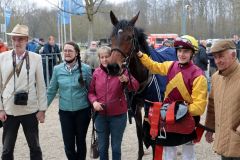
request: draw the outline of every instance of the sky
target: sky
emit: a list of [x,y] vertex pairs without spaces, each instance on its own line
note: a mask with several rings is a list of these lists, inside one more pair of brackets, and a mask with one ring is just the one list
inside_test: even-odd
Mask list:
[[[49,3],[49,2],[53,3],[57,5],[58,4],[58,0],[30,0],[28,1],[33,2],[37,4],[37,6],[42,7],[54,8],[55,7],[50,4]],[[128,0],[105,0],[111,3],[120,3]]]

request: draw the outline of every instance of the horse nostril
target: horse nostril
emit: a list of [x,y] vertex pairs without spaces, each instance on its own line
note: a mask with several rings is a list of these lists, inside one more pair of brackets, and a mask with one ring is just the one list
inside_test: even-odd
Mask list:
[[114,64],[108,64],[107,66],[108,74],[112,76],[116,76],[120,75],[120,70],[121,72],[120,66],[116,63],[112,63]]

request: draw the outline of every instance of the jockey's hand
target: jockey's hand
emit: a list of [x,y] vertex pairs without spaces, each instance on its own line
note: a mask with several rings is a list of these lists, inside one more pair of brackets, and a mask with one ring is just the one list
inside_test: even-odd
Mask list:
[[140,59],[143,55],[143,54],[140,50],[137,54],[137,55]]
[[145,121],[149,123],[150,124],[149,118],[146,118],[145,116],[144,121]]
[[206,140],[208,143],[212,143],[214,140],[213,136],[213,132],[207,131],[205,135]]
[[0,113],[0,119],[3,123],[7,118],[7,116],[5,111],[3,110],[1,110]]
[[95,111],[102,111],[103,109],[102,105],[103,107],[103,104],[96,101],[94,102],[93,103],[93,107]]

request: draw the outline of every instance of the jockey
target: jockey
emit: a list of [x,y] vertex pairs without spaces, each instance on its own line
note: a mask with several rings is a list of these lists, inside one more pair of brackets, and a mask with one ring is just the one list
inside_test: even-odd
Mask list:
[[[161,63],[156,62],[152,60],[145,54],[140,51],[138,52],[138,56],[144,66],[148,68],[151,73],[156,74],[167,76],[167,84],[163,104],[170,104],[177,101],[180,101],[187,105],[188,112],[187,114],[190,118],[186,122],[178,123],[180,133],[169,132],[168,127],[166,122],[166,135],[163,139],[161,136],[156,137],[156,143],[161,146],[163,146],[164,152],[164,160],[171,160],[176,159],[176,146],[182,145],[183,149],[182,154],[184,160],[195,160],[194,145],[193,140],[197,139],[196,131],[194,126],[198,123],[200,119],[200,115],[204,113],[207,102],[207,81],[202,70],[193,64],[192,60],[193,56],[198,50],[198,44],[197,40],[193,36],[185,35],[175,40],[174,45],[178,59],[178,61],[168,61]],[[192,120],[194,124],[191,132],[185,133],[191,123]],[[155,156],[158,154],[156,151]],[[160,132],[158,135],[162,133]]]

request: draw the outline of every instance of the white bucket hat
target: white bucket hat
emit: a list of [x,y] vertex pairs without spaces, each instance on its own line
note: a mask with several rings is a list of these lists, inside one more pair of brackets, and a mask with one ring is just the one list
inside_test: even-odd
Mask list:
[[24,25],[17,24],[13,29],[11,33],[6,33],[7,35],[14,36],[24,36],[29,37],[29,31],[28,26]]

